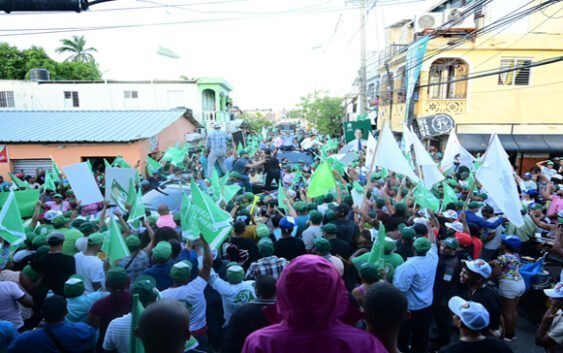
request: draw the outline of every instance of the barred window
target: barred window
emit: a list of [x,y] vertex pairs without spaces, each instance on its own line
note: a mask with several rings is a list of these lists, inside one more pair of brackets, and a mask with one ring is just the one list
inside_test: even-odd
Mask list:
[[11,108],[15,107],[14,92],[12,91],[0,91],[0,108]]
[[428,94],[430,99],[465,99],[467,95],[467,80],[459,81],[462,79],[466,78],[468,74],[468,64],[463,60],[456,58],[442,58],[433,62],[430,68]]
[[[523,58],[501,58],[500,69],[514,69],[514,70],[502,73],[499,74],[498,81],[498,85],[521,85],[525,86],[530,84],[530,79],[531,67],[523,67],[523,66],[532,64],[532,60]],[[515,69],[513,68],[519,67],[519,69]]]

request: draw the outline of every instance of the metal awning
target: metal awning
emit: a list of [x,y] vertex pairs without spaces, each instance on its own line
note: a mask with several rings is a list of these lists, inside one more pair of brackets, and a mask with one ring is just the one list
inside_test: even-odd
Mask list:
[[[508,152],[537,153],[558,153],[563,152],[563,135],[520,135],[498,134],[499,138],[504,148]],[[476,152],[485,151],[488,145],[491,134],[457,134],[461,143],[467,150]]]

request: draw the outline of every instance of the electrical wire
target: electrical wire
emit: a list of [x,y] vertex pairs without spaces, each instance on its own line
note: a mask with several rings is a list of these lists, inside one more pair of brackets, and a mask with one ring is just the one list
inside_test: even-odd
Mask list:
[[471,95],[475,94],[490,93],[500,92],[516,90],[525,89],[533,89],[539,87],[551,86],[554,85],[563,84],[563,81],[557,81],[555,82],[549,82],[547,83],[530,86],[519,86],[511,88],[500,89],[496,90],[478,91],[473,91],[472,90]]

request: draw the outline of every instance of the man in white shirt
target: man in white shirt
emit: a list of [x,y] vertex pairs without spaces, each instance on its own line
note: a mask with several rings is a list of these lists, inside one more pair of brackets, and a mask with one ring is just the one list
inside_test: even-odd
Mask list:
[[234,265],[227,268],[227,281],[222,280],[216,273],[212,274],[210,278],[209,283],[215,290],[221,294],[225,321],[224,326],[225,328],[228,323],[230,318],[235,309],[242,305],[247,303],[256,297],[254,285],[254,281],[243,281],[245,274],[244,269],[238,265]]
[[176,299],[185,305],[189,313],[189,326],[191,334],[198,340],[200,349],[207,349],[207,344],[206,333],[207,329],[206,314],[206,301],[204,295],[204,291],[210,276],[213,258],[208,244],[203,240],[203,263],[199,273],[198,277],[190,282],[191,277],[192,265],[189,261],[182,261],[175,264],[170,271],[170,277],[174,282],[174,286],[161,292],[162,298]]
[[323,218],[323,214],[318,211],[312,211],[309,215],[309,227],[303,231],[302,235],[302,239],[305,244],[306,250],[310,252],[313,248],[315,240],[322,237],[323,233],[321,229],[321,225]]
[[[482,227],[482,239],[483,245],[482,256],[481,256],[484,260],[489,261],[496,259],[501,242],[502,232],[502,226],[499,226],[495,228],[490,228]],[[481,211],[483,217],[488,222],[492,223],[499,219],[499,216],[495,216],[493,208],[488,205],[483,207]]]
[[89,236],[86,251],[78,253],[74,255],[76,267],[76,273],[80,275],[84,278],[85,294],[88,294],[96,291],[99,289],[104,287],[105,283],[105,278],[104,265],[103,261],[98,258],[97,254],[100,252],[102,244],[104,240],[104,235],[100,233],[94,233]]
[[33,306],[33,300],[31,296],[23,291],[17,283],[9,281],[0,281],[0,320],[11,322],[16,329],[20,329],[24,324],[21,311],[18,303],[28,308]]

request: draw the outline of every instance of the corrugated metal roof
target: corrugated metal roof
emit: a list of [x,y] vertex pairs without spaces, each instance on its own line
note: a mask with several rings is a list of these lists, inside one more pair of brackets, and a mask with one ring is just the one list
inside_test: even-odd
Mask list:
[[0,143],[23,143],[27,142],[36,143],[71,142],[125,142],[148,138],[155,136],[180,118],[191,119],[191,111],[183,109],[175,109],[171,110],[152,110],[94,111],[80,110],[58,111],[26,111],[16,110],[0,111]]

